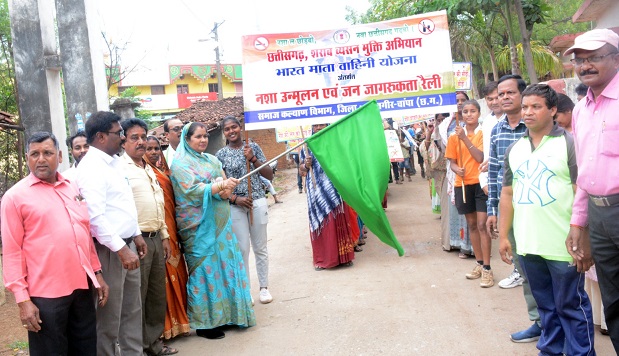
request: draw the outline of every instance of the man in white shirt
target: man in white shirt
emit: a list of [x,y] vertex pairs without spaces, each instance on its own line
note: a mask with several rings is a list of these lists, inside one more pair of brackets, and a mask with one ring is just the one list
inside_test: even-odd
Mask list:
[[86,124],[87,143],[91,145],[89,152],[81,161],[77,170],[77,185],[88,206],[91,234],[96,238],[95,245],[109,289],[109,299],[105,307],[97,307],[97,345],[98,355],[112,356],[116,354],[131,355],[142,355],[142,314],[141,310],[139,256],[143,258],[148,251],[138,225],[137,214],[132,192],[122,161],[118,155],[125,135],[119,123],[121,117],[111,112],[97,112],[89,118]]
[[86,135],[84,131],[80,130],[74,135],[67,139],[66,143],[70,150],[70,152],[74,159],[74,163],[69,169],[65,170],[62,174],[64,178],[72,182],[74,182],[77,173],[76,168],[80,161],[86,154],[88,152],[89,146]]
[[491,132],[494,127],[503,113],[498,97],[498,85],[496,80],[485,85],[482,89],[482,94],[491,113],[485,117],[482,124],[484,160],[480,167],[480,176],[479,174],[480,185],[486,194],[488,194],[488,174],[487,172],[489,153]]
[[167,149],[163,151],[164,156],[169,167],[171,168],[174,157],[175,152],[180,142],[180,138],[183,126],[183,122],[178,119],[173,118],[168,120],[164,124],[164,131],[169,143],[169,145]]

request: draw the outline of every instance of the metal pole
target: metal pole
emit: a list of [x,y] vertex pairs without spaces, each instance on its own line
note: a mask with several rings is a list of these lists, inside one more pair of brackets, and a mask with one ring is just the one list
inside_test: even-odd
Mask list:
[[212,31],[214,36],[214,40],[216,41],[217,45],[214,50],[215,50],[216,58],[216,72],[218,87],[218,100],[222,100],[223,98],[222,78],[221,71],[220,54],[219,50],[218,33],[218,28],[220,24],[216,23],[215,21],[214,27]]
[[303,141],[296,145],[288,149],[282,153],[275,157],[270,160],[269,160],[259,167],[254,169],[254,170],[239,178],[239,180],[242,180],[261,170],[264,167],[272,162],[276,160],[295,149],[300,146],[304,144],[306,140],[303,140]]

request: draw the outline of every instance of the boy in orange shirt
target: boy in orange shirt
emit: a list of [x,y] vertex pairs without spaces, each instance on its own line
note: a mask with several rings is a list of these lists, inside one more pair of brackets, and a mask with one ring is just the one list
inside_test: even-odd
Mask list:
[[480,286],[484,288],[492,287],[494,283],[492,271],[490,267],[491,237],[487,235],[485,227],[487,216],[487,196],[483,191],[479,183],[479,166],[483,159],[483,134],[478,121],[480,116],[480,106],[476,100],[468,100],[463,104],[462,115],[465,122],[465,127],[456,126],[455,134],[449,137],[445,155],[449,159],[451,169],[456,175],[454,194],[456,207],[459,213],[465,216],[469,230],[470,238],[477,263],[472,272],[466,274],[466,279],[476,279],[481,277]]

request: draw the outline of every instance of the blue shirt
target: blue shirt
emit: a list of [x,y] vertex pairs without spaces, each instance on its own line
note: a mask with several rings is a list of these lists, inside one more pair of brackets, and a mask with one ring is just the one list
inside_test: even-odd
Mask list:
[[504,159],[505,153],[508,147],[523,136],[526,130],[526,127],[522,119],[515,128],[512,128],[507,121],[507,117],[504,113],[492,130],[490,141],[490,145],[488,171],[488,195],[487,210],[488,216],[497,216],[500,193],[502,186],[504,166]]

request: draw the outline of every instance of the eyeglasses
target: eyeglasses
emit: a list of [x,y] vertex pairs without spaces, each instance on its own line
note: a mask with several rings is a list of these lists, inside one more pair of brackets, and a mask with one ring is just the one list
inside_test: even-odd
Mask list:
[[122,129],[120,130],[115,132],[111,131],[107,131],[106,133],[110,134],[114,134],[119,136],[120,137],[124,136],[124,130]]
[[619,52],[614,52],[599,56],[594,56],[586,58],[574,58],[569,60],[574,64],[574,65],[579,66],[583,65],[586,62],[593,64],[601,62],[605,57],[617,54]]
[[180,132],[182,130],[182,126],[176,126],[178,127],[173,127],[168,130],[175,132]]

